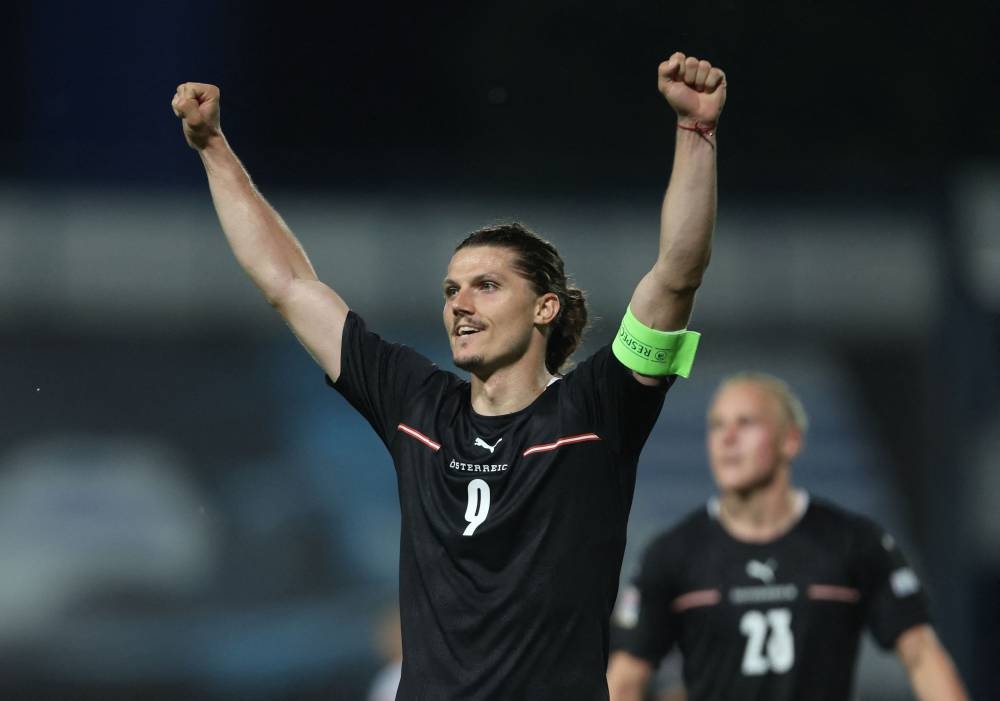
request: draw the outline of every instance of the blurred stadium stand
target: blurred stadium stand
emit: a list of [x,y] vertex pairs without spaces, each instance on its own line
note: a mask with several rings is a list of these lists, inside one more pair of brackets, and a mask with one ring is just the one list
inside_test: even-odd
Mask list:
[[[6,252],[0,286],[10,331],[0,347],[2,385],[9,398],[0,433],[6,447],[3,535],[22,586],[0,590],[0,606],[21,612],[21,630],[5,636],[12,659],[30,658],[8,682],[16,689],[77,695],[198,689],[203,698],[322,698],[359,698],[377,662],[369,636],[370,617],[393,596],[399,521],[392,468],[377,438],[340,398],[231,261],[203,196],[51,191],[29,199],[8,191],[0,243]],[[924,483],[926,465],[896,462],[931,447],[918,400],[931,392],[938,359],[930,330],[941,316],[947,278],[935,254],[935,228],[912,210],[784,209],[742,202],[723,208],[714,263],[695,317],[705,336],[696,374],[674,388],[641,463],[624,576],[647,538],[705,500],[712,490],[704,455],[704,412],[717,380],[738,368],[766,369],[786,378],[800,391],[813,421],[807,449],[795,472],[801,486],[876,518],[898,535],[927,577],[938,607],[961,612],[977,586],[973,572],[936,573],[924,523],[936,515]],[[508,200],[311,199],[277,193],[274,199],[324,274],[379,328],[448,366],[435,297],[440,269],[408,266],[417,257],[443,261],[463,231],[517,209]],[[657,204],[607,200],[582,206],[556,198],[521,202],[522,218],[557,241],[597,313],[584,353],[610,334],[629,288],[652,253]],[[900,668],[867,646],[860,682],[867,698],[894,698],[906,688]],[[948,642],[973,634],[942,620]],[[883,373],[879,356],[897,357],[897,372]],[[888,421],[876,398],[894,392]],[[32,282],[42,276],[59,283],[40,289]],[[917,446],[893,445],[896,431]]]

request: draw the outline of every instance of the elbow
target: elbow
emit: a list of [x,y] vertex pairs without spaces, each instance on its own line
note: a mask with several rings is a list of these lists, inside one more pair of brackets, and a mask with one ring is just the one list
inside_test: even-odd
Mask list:
[[700,288],[709,264],[709,257],[707,254],[702,258],[684,261],[659,259],[653,269],[653,275],[663,289],[671,294],[679,296],[692,296]]
[[315,279],[315,274],[310,270],[300,271],[284,260],[275,260],[265,257],[261,257],[251,260],[237,259],[246,274],[271,306],[280,309],[291,294],[295,292],[297,282],[310,278]]
[[933,629],[929,625],[923,624],[912,627],[901,634],[896,643],[896,651],[899,658],[905,667],[912,672],[922,666],[930,657],[944,653]]
[[679,299],[692,299],[702,284],[703,276],[702,272],[694,273],[688,274],[666,276],[659,278],[660,287],[664,295]]
[[703,275],[691,275],[669,281],[665,286],[668,293],[677,297],[693,297],[700,287],[702,283]]
[[271,306],[280,311],[286,306],[288,300],[292,294],[294,289],[294,278],[291,276],[281,276],[274,275],[255,278],[257,285],[265,299]]

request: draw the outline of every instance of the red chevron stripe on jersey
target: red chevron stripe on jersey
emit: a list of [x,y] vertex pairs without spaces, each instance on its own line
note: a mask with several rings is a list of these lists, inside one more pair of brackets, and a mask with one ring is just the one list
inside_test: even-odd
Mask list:
[[552,451],[564,445],[589,441],[602,440],[597,434],[590,433],[561,438],[552,443],[538,445],[530,447],[523,452],[522,456],[525,457],[534,453]]
[[405,424],[402,423],[398,424],[398,429],[416,439],[435,451],[440,450],[441,445],[415,429]]
[[860,590],[842,586],[822,584],[813,584],[808,587],[807,594],[808,598],[816,600],[823,600],[840,601],[850,603],[856,603],[860,598]]
[[708,589],[706,590],[698,590],[686,593],[674,599],[671,605],[672,610],[678,613],[691,608],[717,605],[721,599],[721,595],[719,589]]

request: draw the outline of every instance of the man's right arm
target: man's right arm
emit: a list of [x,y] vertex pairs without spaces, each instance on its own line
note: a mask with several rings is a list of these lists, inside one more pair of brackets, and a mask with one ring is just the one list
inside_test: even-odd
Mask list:
[[186,140],[199,154],[206,171],[214,205],[226,237],[237,260],[266,298],[282,315],[300,341],[334,382],[340,375],[342,332],[349,308],[339,295],[319,280],[303,249],[283,220],[258,191],[221,131],[218,87],[199,83],[184,83],[179,86],[172,102],[173,111],[181,119]]
[[678,642],[680,622],[670,603],[676,598],[677,585],[675,578],[679,570],[678,561],[683,561],[683,549],[678,545],[683,541],[677,537],[675,531],[668,531],[654,539],[644,550],[639,567],[631,583],[623,587],[612,614],[612,627],[611,652],[607,673],[611,701],[640,701],[646,698],[651,679],[658,666]]

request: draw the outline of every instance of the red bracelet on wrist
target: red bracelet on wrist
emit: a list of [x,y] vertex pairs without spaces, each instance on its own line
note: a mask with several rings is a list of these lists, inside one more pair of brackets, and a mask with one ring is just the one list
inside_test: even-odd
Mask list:
[[688,125],[678,122],[677,127],[683,130],[694,132],[710,143],[712,143],[711,139],[715,134],[715,128],[711,126],[701,124],[700,122],[696,122],[692,125]]

